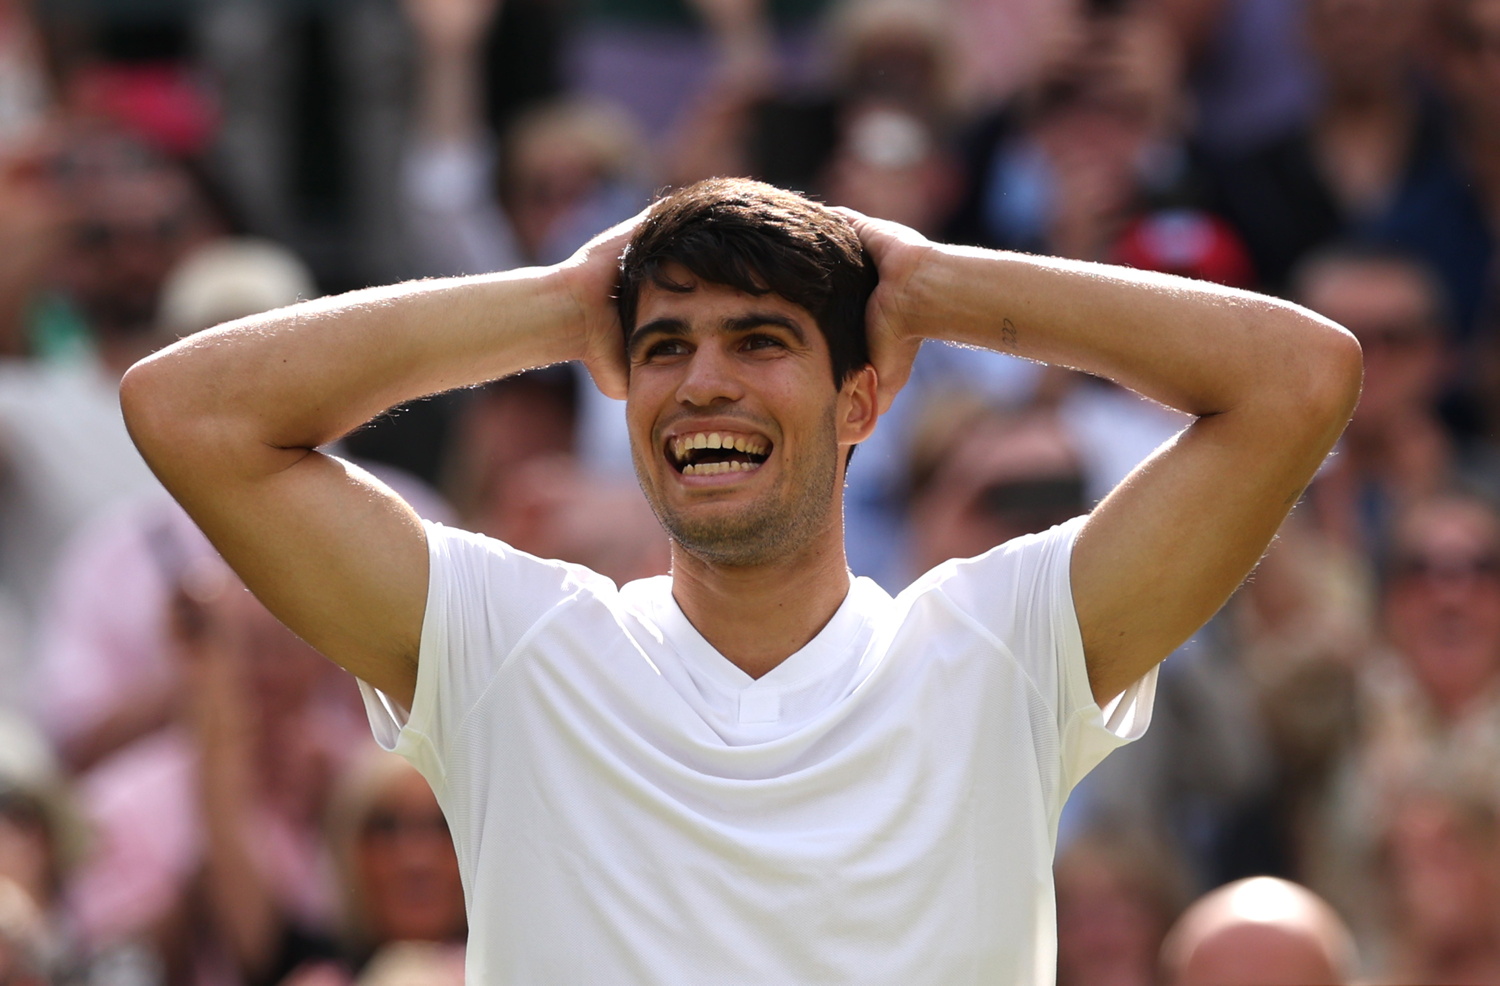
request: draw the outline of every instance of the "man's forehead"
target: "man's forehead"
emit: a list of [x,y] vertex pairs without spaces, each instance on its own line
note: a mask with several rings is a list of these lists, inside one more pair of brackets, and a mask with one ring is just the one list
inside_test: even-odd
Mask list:
[[734,317],[734,313],[760,311],[791,317],[804,326],[813,327],[816,323],[814,316],[800,305],[772,291],[754,293],[699,277],[680,265],[675,263],[664,265],[658,277],[647,279],[641,287],[636,308],[636,331],[660,318],[680,319],[692,324],[704,318],[712,322]]

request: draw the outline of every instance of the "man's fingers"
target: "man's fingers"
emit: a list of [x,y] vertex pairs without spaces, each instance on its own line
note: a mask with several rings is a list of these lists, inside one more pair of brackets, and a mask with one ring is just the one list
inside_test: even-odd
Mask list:
[[890,409],[895,397],[909,380],[914,360],[920,347],[920,341],[893,345],[887,344],[877,344],[871,355],[877,376],[877,406],[880,413],[884,414]]
[[627,395],[628,373],[622,353],[611,358],[586,360],[585,365],[596,386],[605,396],[618,400],[625,400]]

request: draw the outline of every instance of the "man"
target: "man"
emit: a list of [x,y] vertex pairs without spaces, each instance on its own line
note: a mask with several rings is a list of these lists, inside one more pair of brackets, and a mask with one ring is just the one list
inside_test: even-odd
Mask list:
[[[1290,305],[1165,277],[936,245],[904,227],[827,209],[759,183],[715,179],[679,191],[556,267],[384,288],[292,308],[195,336],[132,370],[121,397],[144,455],[247,583],[285,622],[368,684],[378,734],[421,767],[445,808],[466,873],[472,982],[766,982],[957,983],[1050,981],[1055,952],[1049,868],[1057,814],[1071,784],[1149,717],[1152,667],[1217,609],[1250,569],[1347,420],[1359,383],[1358,347],[1337,327]],[[847,456],[895,396],[923,337],[994,347],[1107,374],[1201,417],[1086,519],[931,572],[894,601],[844,565],[840,491]],[[420,522],[394,495],[316,448],[398,401],[571,358],[583,360],[604,392],[624,397],[640,483],[672,538],[673,574],[619,588],[591,573]]]
[[1161,956],[1163,979],[1172,986],[1278,986],[1307,983],[1337,984],[1350,982],[1357,968],[1357,957],[1351,933],[1331,906],[1306,888],[1285,880],[1265,876],[1245,879],[1218,888],[1195,901],[1175,923],[1163,946]]
[[1391,549],[1392,523],[1402,510],[1455,482],[1462,464],[1438,409],[1446,379],[1451,375],[1453,356],[1446,342],[1448,301],[1441,281],[1421,260],[1397,250],[1377,245],[1343,244],[1319,251],[1294,269],[1293,299],[1347,328],[1360,343],[1366,364],[1360,404],[1341,442],[1341,454],[1309,497],[1311,512],[1328,534],[1346,547],[1380,558]]

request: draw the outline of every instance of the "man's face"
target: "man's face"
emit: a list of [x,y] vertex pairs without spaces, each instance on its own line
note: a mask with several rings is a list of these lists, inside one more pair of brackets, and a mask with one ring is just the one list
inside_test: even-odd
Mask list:
[[108,333],[143,331],[153,325],[162,285],[171,269],[185,256],[217,232],[186,175],[166,166],[146,167],[130,161],[123,163],[108,155],[115,152],[107,146],[97,151],[100,160],[77,166],[78,173],[65,188],[78,213],[72,242],[59,273],[63,286],[98,331]]
[[1408,265],[1375,259],[1367,262],[1332,263],[1319,271],[1306,285],[1301,300],[1306,306],[1347,327],[1363,347],[1365,368],[1364,384],[1353,427],[1356,433],[1377,433],[1412,416],[1426,416],[1440,384],[1443,367],[1442,343],[1432,290]]
[[1450,714],[1500,682],[1500,525],[1486,509],[1468,501],[1440,501],[1417,508],[1397,532],[1384,608],[1388,638],[1434,701]]
[[677,545],[704,561],[731,566],[761,564],[842,536],[839,504],[843,455],[848,445],[863,439],[873,425],[873,410],[865,408],[874,384],[870,370],[838,391],[832,386],[828,345],[810,312],[774,294],[755,296],[724,286],[701,282],[679,266],[669,265],[665,272],[671,282],[693,286],[689,292],[668,291],[648,282],[640,292],[636,327],[626,338],[630,373],[627,415],[637,475],[649,502]]

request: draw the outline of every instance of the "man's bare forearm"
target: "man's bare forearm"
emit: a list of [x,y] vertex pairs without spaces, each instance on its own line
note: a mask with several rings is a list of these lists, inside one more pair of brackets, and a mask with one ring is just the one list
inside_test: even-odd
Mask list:
[[890,224],[865,221],[866,243],[882,262],[871,347],[897,386],[904,376],[903,359],[922,338],[937,338],[1087,370],[1198,417],[1184,432],[1161,448],[1091,512],[1070,559],[1073,598],[1095,698],[1105,703],[1139,678],[1209,619],[1247,575],[1344,427],[1358,397],[1361,375],[1360,347],[1341,327],[1289,303],[1213,285],[1130,269],[931,244]]
[[941,246],[913,275],[908,287],[914,330],[920,334],[1080,369],[1114,380],[1161,402],[1195,415],[1219,414],[1257,403],[1327,401],[1332,419],[1358,389],[1358,349],[1349,333],[1305,309],[1271,298],[1176,277],[1114,266]]
[[578,309],[554,271],[535,269],[479,277],[420,281],[317,300],[224,325],[182,341],[131,369],[121,389],[128,420],[145,456],[166,480],[179,459],[193,459],[197,468],[212,464],[204,458],[243,466],[246,446],[269,450],[306,450],[329,442],[390,407],[416,397],[482,382],[527,368],[581,356]]
[[468,278],[426,281],[346,294],[237,321],[184,340],[132,368],[122,383],[122,403],[132,435],[152,468],[249,587],[283,622],[332,659],[401,702],[412,700],[426,590],[426,538],[412,510],[368,475],[315,450],[395,404],[540,365],[589,356],[584,338],[601,335],[599,314],[589,318],[576,293],[579,265]]

